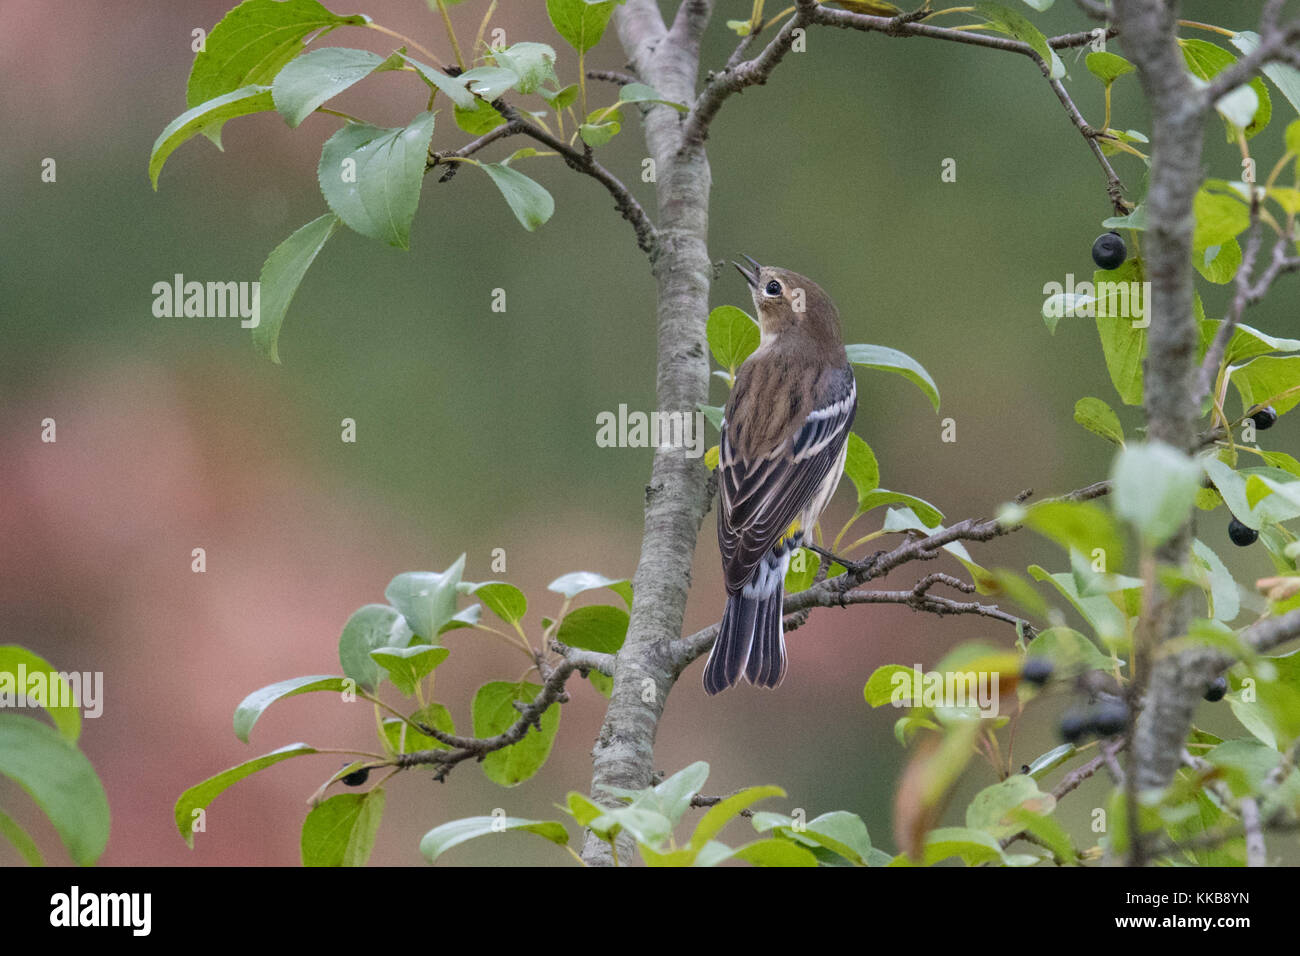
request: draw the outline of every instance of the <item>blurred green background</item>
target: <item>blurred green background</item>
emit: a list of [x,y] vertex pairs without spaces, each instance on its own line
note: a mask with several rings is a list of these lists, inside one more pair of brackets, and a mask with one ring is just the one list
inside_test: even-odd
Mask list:
[[[0,542],[0,641],[28,645],[61,668],[105,672],[106,711],[81,738],[108,789],[114,827],[104,864],[294,864],[306,797],[336,768],[332,757],[289,761],[219,797],[192,853],[175,832],[170,807],[182,789],[230,765],[298,739],[320,746],[372,746],[373,715],[321,695],[277,704],[244,746],[230,732],[231,711],[248,691],[294,675],[337,672],[336,639],[346,618],[402,570],[441,570],[466,551],[468,580],[506,577],[530,594],[530,626],[559,606],[544,584],[570,569],[629,576],[635,568],[650,451],[596,446],[597,412],[654,407],[654,287],[647,262],[601,188],[550,158],[523,167],[555,195],[555,217],[535,234],[523,232],[487,177],[467,168],[446,185],[427,181],[407,254],[342,230],[320,256],[291,307],[280,342],[282,367],[258,358],[237,319],[153,318],[151,286],[182,272],[188,280],[254,280],[269,249],[326,208],[315,181],[319,148],[339,121],[315,115],[294,132],[273,113],[229,122],[223,154],[199,137],[173,155],[154,194],[145,167],[156,134],[183,109],[192,29],[212,27],[231,3],[5,0],[0,270]],[[901,377],[860,371],[858,430],[880,458],[883,486],[930,499],[952,519],[988,514],[1021,489],[1058,493],[1105,475],[1111,447],[1072,423],[1073,402],[1090,393],[1116,404],[1093,328],[1067,319],[1051,337],[1040,318],[1044,282],[1091,278],[1090,246],[1109,210],[1098,166],[1035,67],[1023,58],[952,44],[817,29],[767,84],[730,99],[712,131],[711,256],[722,261],[742,252],[814,277],[840,304],[847,340],[903,348],[926,366],[943,392],[941,416]],[[776,782],[811,816],[834,808],[861,813],[877,844],[892,848],[890,803],[903,752],[891,735],[896,713],[865,707],[861,685],[881,663],[931,664],[962,639],[1011,644],[1006,627],[885,607],[822,612],[791,637],[790,676],[774,694],[746,688],[706,700],[694,666],[672,694],[656,745],[659,770],[709,760],[711,793]],[[467,763],[442,786],[415,772],[394,780],[373,863],[418,865],[418,837],[434,824],[503,807],[512,815],[553,818],[568,789],[586,790],[604,699],[576,685],[550,762],[532,782],[503,792]],[[437,691],[467,731],[469,699],[482,681],[517,677],[520,662],[480,635],[457,631]],[[424,107],[425,87],[404,73],[377,75],[333,103],[378,125],[401,125]],[[439,19],[419,0],[364,0],[331,9],[362,13],[447,55]],[[510,0],[493,18],[509,39],[551,42],[563,81],[576,80],[576,58],[546,21],[543,2]],[[716,621],[723,596],[711,516],[701,532],[687,630]],[[565,863],[556,847],[518,835],[455,850],[448,863]],[[1055,547],[1021,534],[977,549],[987,566],[1065,565]],[[654,210],[652,188],[640,182],[640,122],[629,120],[601,157]],[[1036,703],[1015,738],[1016,765],[1050,747],[1063,696]],[[1202,518],[1199,533],[1248,580],[1271,570],[1263,549],[1231,550],[1222,513]],[[721,66],[737,40],[722,22],[748,16],[750,0],[720,0],[703,57],[706,68]],[[1278,335],[1300,333],[1293,289],[1283,286],[1247,320]],[[1087,118],[1101,124],[1102,91],[1076,51],[1065,52],[1069,88]],[[61,859],[56,836],[19,789],[0,780],[0,802]],[[1261,3],[1186,2],[1184,16],[1253,28]],[[1206,172],[1238,179],[1241,160],[1215,121],[1207,136]],[[1149,130],[1134,76],[1116,85],[1114,126]],[[1277,157],[1292,107],[1274,94],[1274,126],[1251,143],[1265,171]],[[1079,830],[1107,787],[1094,780],[1062,806],[1063,819]],[[1070,2],[1032,18],[1049,34],[1091,28]],[[725,269],[711,301],[751,307],[743,282]],[[1144,167],[1133,157],[1114,159],[1132,200],[1145,194]],[[587,64],[618,70],[624,62],[612,28]],[[325,42],[391,51],[381,35],[352,28]],[[487,4],[472,0],[452,13],[467,44]],[[1295,423],[1283,419],[1269,445],[1294,452]],[[467,140],[441,115],[434,148]],[[982,763],[967,772],[967,793],[997,779]],[[1231,718],[1205,704],[1203,724],[1231,728]],[[957,443],[940,442],[940,417],[957,420]],[[828,516],[837,527],[851,507],[842,491]],[[57,420],[57,444],[39,441],[43,418]],[[192,548],[206,548],[207,573],[190,572]],[[614,100],[613,87],[592,84],[592,106]],[[340,442],[342,418],[356,419],[358,442]],[[940,182],[943,159],[957,160],[957,182]],[[507,313],[490,311],[494,288],[507,290]],[[507,574],[489,568],[496,547],[507,550]],[[57,182],[40,181],[44,158],[57,160]],[[1201,283],[1212,316],[1226,297]],[[1120,412],[1130,435],[1141,422],[1132,408]],[[18,858],[0,842],[0,864]]]

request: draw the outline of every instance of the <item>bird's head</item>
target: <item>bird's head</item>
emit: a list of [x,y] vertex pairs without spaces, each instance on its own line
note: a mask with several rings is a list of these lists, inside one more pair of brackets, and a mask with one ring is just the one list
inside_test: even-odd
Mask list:
[[751,257],[745,256],[748,266],[733,262],[750,287],[764,342],[778,335],[797,330],[821,339],[829,335],[839,342],[839,315],[829,296],[815,283],[803,276],[782,268],[761,265]]

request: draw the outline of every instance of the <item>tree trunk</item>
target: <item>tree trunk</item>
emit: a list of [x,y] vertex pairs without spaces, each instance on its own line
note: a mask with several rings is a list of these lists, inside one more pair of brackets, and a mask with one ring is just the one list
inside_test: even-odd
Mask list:
[[[592,798],[607,804],[611,802],[603,787],[642,788],[653,784],[653,743],[665,702],[677,675],[668,647],[681,633],[697,536],[710,502],[709,473],[701,458],[689,459],[682,448],[655,450],[650,481],[646,488],[644,531],[627,638],[617,657],[612,696],[593,754]],[[657,282],[657,409],[691,415],[708,399],[709,371],[706,331],[711,265],[707,249],[708,206],[711,176],[703,146],[683,148],[681,114],[669,107],[656,106],[644,115],[647,146],[655,167],[659,240],[653,267]],[[638,77],[675,102],[693,102],[698,66],[698,38],[708,18],[710,3],[687,1],[670,31],[665,29],[654,0],[630,0],[615,12],[620,40]],[[589,834],[582,855],[588,864],[608,865],[613,861],[608,845]],[[629,838],[619,843],[620,859],[629,859],[634,847]]]

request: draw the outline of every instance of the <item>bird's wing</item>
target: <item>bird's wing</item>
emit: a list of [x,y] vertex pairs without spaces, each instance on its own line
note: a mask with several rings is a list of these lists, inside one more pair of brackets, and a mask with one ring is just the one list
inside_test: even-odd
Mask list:
[[807,506],[833,468],[837,465],[856,412],[856,387],[851,369],[847,366],[830,374],[824,382],[821,398],[790,439],[781,441],[767,455],[745,458],[732,443],[727,421],[723,422],[718,470],[721,505],[718,526],[718,537],[728,592],[738,593],[749,580],[756,565],[785,534],[796,517]]

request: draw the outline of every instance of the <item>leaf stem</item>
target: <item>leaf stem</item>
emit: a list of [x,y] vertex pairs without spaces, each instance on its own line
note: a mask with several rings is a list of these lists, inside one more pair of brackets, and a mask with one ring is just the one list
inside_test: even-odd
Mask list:
[[436,0],[438,9],[442,17],[457,64],[462,72],[467,68],[455,34],[445,0]]
[[439,66],[441,61],[432,51],[405,35],[373,22],[366,25],[372,29],[390,36],[401,41],[417,51],[431,61],[430,65]]

